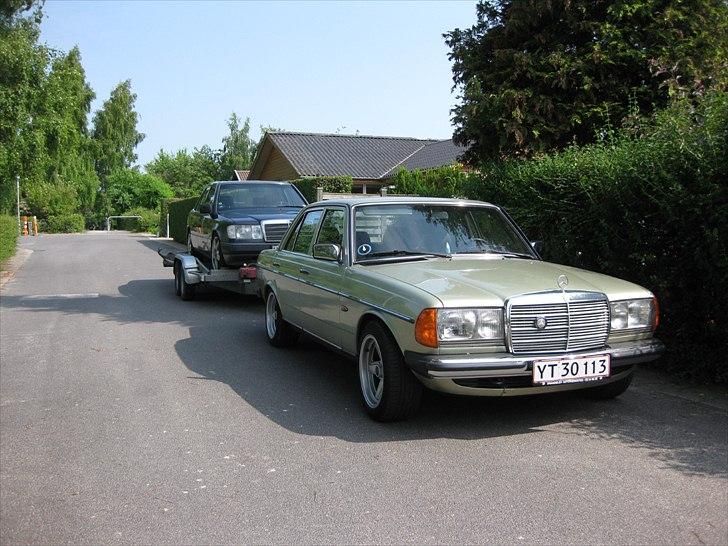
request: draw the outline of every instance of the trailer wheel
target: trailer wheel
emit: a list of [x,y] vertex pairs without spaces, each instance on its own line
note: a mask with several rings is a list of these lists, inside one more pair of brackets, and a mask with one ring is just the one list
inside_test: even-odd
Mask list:
[[187,301],[193,300],[195,296],[195,286],[186,282],[180,262],[175,262],[174,270],[175,276],[175,291],[177,295],[181,297],[182,300]]

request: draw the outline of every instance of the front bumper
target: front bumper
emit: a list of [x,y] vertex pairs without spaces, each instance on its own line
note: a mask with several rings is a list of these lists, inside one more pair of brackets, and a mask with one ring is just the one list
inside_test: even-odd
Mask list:
[[625,376],[632,368],[634,364],[655,360],[661,356],[665,348],[661,341],[653,338],[612,344],[601,350],[585,351],[561,354],[515,355],[507,353],[446,355],[424,354],[406,351],[404,355],[407,363],[424,384],[433,389],[461,394],[482,395],[532,394],[591,387],[595,386],[595,382],[573,383],[565,385],[533,386],[530,381],[534,361],[546,359],[555,360],[609,353],[611,357],[612,376],[597,383],[601,384],[613,381]]
[[269,249],[276,245],[273,243],[258,242],[252,243],[244,242],[221,242],[221,250],[226,264],[230,266],[238,266],[246,263],[255,262],[261,251]]

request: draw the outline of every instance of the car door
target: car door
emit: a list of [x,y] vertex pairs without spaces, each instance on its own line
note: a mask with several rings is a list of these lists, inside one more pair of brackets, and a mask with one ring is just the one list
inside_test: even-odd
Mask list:
[[217,184],[212,184],[206,199],[205,204],[210,205],[210,213],[200,214],[200,228],[199,232],[200,240],[200,247],[205,253],[209,254],[211,249],[211,240],[212,232],[215,222],[213,216],[215,213],[216,197],[218,186]]
[[[306,315],[306,321],[310,328],[310,332],[337,347],[341,347],[342,332],[340,324],[341,302],[340,294],[343,288],[344,270],[341,258],[344,254],[344,244],[346,229],[346,209],[342,207],[326,207],[310,256],[301,257],[299,271],[303,270],[308,282],[301,289],[301,309]],[[315,245],[335,245],[341,249],[338,260],[315,254]]]
[[200,206],[209,200],[209,196],[212,186],[208,186],[203,191],[197,203],[190,213],[188,219],[188,225],[190,232],[191,241],[195,249],[201,250],[202,248],[201,234],[202,230],[202,216],[199,210]]
[[290,322],[309,331],[308,316],[303,310],[302,289],[308,281],[308,275],[300,270],[306,270],[303,261],[309,258],[313,242],[318,232],[319,224],[323,215],[323,208],[317,208],[306,211],[292,229],[291,234],[277,254],[273,266],[278,271],[277,284],[277,295],[283,316]]

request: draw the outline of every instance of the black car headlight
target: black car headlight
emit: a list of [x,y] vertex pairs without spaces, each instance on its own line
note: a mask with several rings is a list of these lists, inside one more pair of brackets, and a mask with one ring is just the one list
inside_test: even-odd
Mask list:
[[228,238],[233,239],[262,240],[263,238],[262,230],[260,225],[231,225],[227,227],[227,232]]

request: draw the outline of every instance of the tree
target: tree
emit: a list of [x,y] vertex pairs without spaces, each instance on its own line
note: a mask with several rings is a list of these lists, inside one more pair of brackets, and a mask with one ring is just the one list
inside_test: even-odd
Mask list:
[[167,183],[153,175],[140,173],[130,169],[122,169],[114,172],[107,178],[107,196],[111,211],[115,214],[122,214],[133,208],[140,207],[148,209],[157,209],[162,199],[172,197],[175,193]]
[[234,170],[240,170],[249,168],[255,149],[255,144],[250,137],[250,118],[246,118],[241,126],[240,119],[234,111],[228,121],[229,134],[224,137],[222,141],[222,148],[220,151],[218,179],[228,180],[232,175]]
[[138,115],[134,108],[136,96],[131,90],[131,83],[129,79],[117,85],[111,93],[109,98],[95,115],[93,119],[93,130],[92,135],[94,142],[96,171],[102,182],[115,170],[130,168],[136,160],[135,148],[144,139],[145,135],[137,131]]
[[610,122],[618,123],[632,111],[647,113],[667,104],[673,95],[699,91],[709,85],[725,86],[728,67],[728,8],[724,0],[639,0],[575,0],[565,1],[539,0],[484,0],[477,5],[477,23],[467,30],[455,29],[445,35],[453,68],[454,83],[461,91],[460,102],[453,110],[456,142],[471,147],[464,158],[471,162],[499,156],[532,154],[560,148],[572,142],[586,143],[594,140],[598,129]]
[[189,197],[198,195],[204,186],[217,178],[220,170],[216,153],[207,145],[199,149],[195,149],[190,155],[185,148],[173,154],[161,150],[155,158],[145,166],[147,173],[154,175],[167,182],[173,190],[176,197]]

